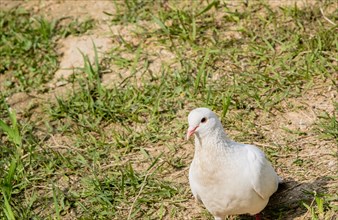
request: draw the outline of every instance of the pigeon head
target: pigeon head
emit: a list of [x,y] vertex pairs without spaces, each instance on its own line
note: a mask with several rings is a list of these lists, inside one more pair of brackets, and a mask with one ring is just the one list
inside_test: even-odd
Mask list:
[[211,132],[217,127],[222,126],[216,114],[209,109],[207,108],[196,108],[189,113],[188,118],[189,127],[187,133],[187,139],[189,139],[191,135],[196,134],[200,136],[200,137],[204,137],[205,136]]

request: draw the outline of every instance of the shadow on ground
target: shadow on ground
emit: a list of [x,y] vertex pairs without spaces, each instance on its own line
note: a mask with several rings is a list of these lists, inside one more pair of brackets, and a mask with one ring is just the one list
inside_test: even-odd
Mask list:
[[315,191],[319,193],[327,193],[328,189],[327,185],[330,181],[330,178],[323,176],[324,177],[319,177],[312,182],[298,182],[291,179],[285,181],[279,186],[278,190],[270,199],[268,206],[263,210],[262,215],[263,219],[281,219],[285,220],[290,219],[294,219],[298,217],[302,216],[308,211],[302,203],[310,204],[313,199],[313,195],[310,193]]
[[[330,178],[324,176],[316,179],[312,182],[298,182],[292,179],[287,180],[280,184],[277,192],[271,197],[269,202],[266,208],[262,211],[261,216],[263,220],[270,220],[274,219],[291,220],[303,216],[308,211],[302,203],[310,204],[313,199],[313,195],[310,193],[315,191],[318,193],[327,193],[328,189],[327,185],[330,181]],[[244,215],[237,219],[244,220],[249,220],[256,219],[252,216]]]

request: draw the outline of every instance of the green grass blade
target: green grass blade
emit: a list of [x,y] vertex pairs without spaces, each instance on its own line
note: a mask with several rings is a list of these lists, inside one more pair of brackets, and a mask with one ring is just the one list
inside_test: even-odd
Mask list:
[[222,100],[222,117],[223,119],[226,115],[228,111],[231,101],[231,96],[229,95],[228,94],[225,98],[223,95]]
[[217,7],[219,4],[219,0],[214,0],[214,1],[207,5],[203,10],[199,12],[196,16],[197,17],[207,12],[208,11],[213,7]]
[[53,192],[53,200],[55,209],[56,219],[60,220],[60,210],[58,201],[57,197],[56,188],[54,184],[52,184]]
[[8,220],[15,220],[14,214],[7,198],[6,194],[3,193],[4,203],[4,208],[3,206],[4,212]]
[[154,16],[152,16],[153,19],[156,24],[167,34],[171,33],[170,32],[169,30],[163,22],[156,17]]
[[0,119],[0,128],[6,133],[12,135],[14,134],[12,134],[13,132],[12,128],[7,125],[4,121]]

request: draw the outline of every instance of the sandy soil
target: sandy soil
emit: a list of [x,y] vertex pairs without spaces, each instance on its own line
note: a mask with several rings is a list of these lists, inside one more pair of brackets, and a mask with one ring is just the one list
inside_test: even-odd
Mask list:
[[[330,155],[338,149],[333,142],[318,142],[312,133],[300,139],[295,139],[293,143],[285,143],[285,136],[290,141],[290,133],[286,132],[285,128],[306,132],[310,132],[319,116],[325,111],[334,115],[333,100],[337,100],[337,91],[333,88],[326,88],[327,84],[323,78],[319,84],[306,92],[303,97],[286,101],[285,105],[292,105],[300,106],[299,110],[291,112],[275,112],[276,117],[272,120],[265,117],[262,112],[255,123],[263,128],[262,133],[271,139],[271,142],[281,146],[287,144],[295,144],[300,149],[298,154],[286,153],[276,160],[284,166],[278,168],[278,172],[286,179],[286,186],[274,197],[277,202],[282,201],[286,204],[295,205],[292,201],[297,201],[303,194],[303,190],[309,188],[328,189],[333,192],[337,190],[337,184],[327,179],[327,172],[332,173],[338,170],[337,161],[333,161]],[[118,45],[118,40],[114,40],[113,36],[120,35],[131,41],[137,41],[129,31],[133,27],[127,26],[110,26],[109,17],[104,12],[115,13],[114,4],[110,1],[68,1],[64,0],[42,1],[2,1],[1,7],[8,8],[14,7],[19,5],[51,19],[58,19],[71,16],[80,20],[92,18],[98,21],[96,27],[86,35],[77,37],[71,36],[58,41],[57,51],[60,56],[60,68],[55,74],[54,78],[48,85],[51,89],[50,94],[39,95],[35,94],[18,93],[8,98],[9,105],[19,111],[30,106],[42,99],[48,99],[57,95],[63,94],[72,88],[65,80],[73,74],[75,68],[83,66],[83,59],[80,51],[92,60],[94,59],[93,42],[99,50],[99,58],[103,60],[103,54]],[[155,57],[150,68],[155,72],[160,68],[162,62],[170,62],[175,55],[155,44],[149,52]],[[282,4],[292,5],[296,3],[302,6],[315,2],[306,0],[294,1],[270,1],[276,8]],[[188,219],[196,213],[200,212],[204,209],[193,201],[184,204],[191,214],[186,218]],[[117,80],[121,79],[115,72],[103,75],[103,84],[108,87]],[[192,157],[192,146],[188,144],[177,153],[190,161]],[[188,169],[169,175],[183,183],[187,183],[187,177]],[[304,219],[307,213],[293,211],[288,219]],[[300,158],[307,162],[296,169],[288,170],[293,162]],[[62,142],[62,137],[55,137],[56,142]],[[275,206],[273,201],[268,208]],[[131,53],[125,56],[133,56]],[[318,169],[322,166],[326,169]],[[129,73],[124,72],[126,77]],[[255,143],[261,147],[265,146]]]

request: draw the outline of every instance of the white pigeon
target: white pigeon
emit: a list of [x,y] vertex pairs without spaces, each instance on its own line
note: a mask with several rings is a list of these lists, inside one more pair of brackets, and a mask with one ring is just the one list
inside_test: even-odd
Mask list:
[[188,119],[189,127],[187,133],[187,139],[194,134],[195,136],[195,150],[194,157],[189,170],[189,181],[192,192],[195,198],[202,203],[215,218],[217,220],[225,219],[229,215],[247,214],[256,215],[256,219],[260,219],[259,213],[265,208],[271,195],[277,190],[280,179],[267,159],[262,151],[255,146],[235,142],[227,137],[220,121],[214,112],[206,108],[197,108],[190,112]]

